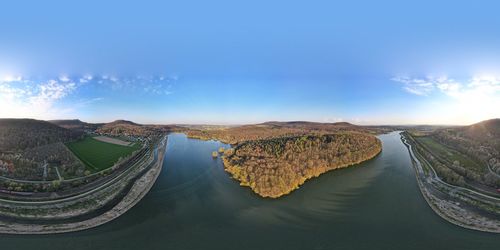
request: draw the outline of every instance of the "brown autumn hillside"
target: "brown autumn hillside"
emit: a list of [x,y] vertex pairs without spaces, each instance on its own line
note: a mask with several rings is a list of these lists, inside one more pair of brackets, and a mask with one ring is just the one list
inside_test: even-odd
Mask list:
[[440,142],[465,154],[485,165],[488,163],[492,170],[499,174],[500,174],[500,119],[491,119],[467,126],[458,127],[443,129],[439,130],[432,134],[433,137]]
[[79,131],[83,131],[87,130],[89,131],[93,131],[100,127],[104,125],[105,124],[99,123],[90,123],[84,122],[78,119],[73,119],[71,120],[51,120],[47,121],[49,122],[64,128]]
[[381,151],[381,141],[371,134],[352,132],[340,132],[326,135],[309,135],[285,137],[243,142],[239,144],[234,148],[227,151],[224,155],[224,166],[227,171],[244,186],[249,186],[253,191],[261,196],[275,198],[289,193],[303,184],[306,180],[331,170],[345,167],[365,161],[374,157]]
[[54,143],[63,142],[67,142],[78,138],[83,134],[79,132],[66,129],[45,121],[30,119],[0,119],[0,152],[4,151],[13,152],[21,151],[27,149]]
[[223,128],[205,129],[190,129],[186,131],[187,135],[192,138],[203,139],[215,139],[230,144],[235,144],[252,140],[258,140],[290,136],[310,135],[314,134],[317,135],[333,133],[344,131],[352,131],[370,133],[378,133],[387,132],[380,128],[359,126],[344,122],[336,123],[322,123],[297,121],[295,122],[268,122],[260,124]]

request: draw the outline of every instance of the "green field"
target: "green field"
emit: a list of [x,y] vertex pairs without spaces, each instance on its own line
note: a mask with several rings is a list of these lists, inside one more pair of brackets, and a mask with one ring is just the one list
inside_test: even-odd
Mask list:
[[415,137],[416,140],[422,144],[438,157],[445,160],[451,164],[455,161],[458,161],[466,168],[476,172],[481,173],[485,168],[467,156],[436,141],[430,137],[423,136],[421,137]]
[[91,137],[85,137],[84,139],[74,142],[68,143],[67,145],[70,150],[86,165],[89,170],[96,172],[108,168],[112,166],[117,162],[120,157],[124,157],[129,155],[133,152],[141,147],[140,143],[136,143],[131,146],[123,146],[104,142],[96,140]]

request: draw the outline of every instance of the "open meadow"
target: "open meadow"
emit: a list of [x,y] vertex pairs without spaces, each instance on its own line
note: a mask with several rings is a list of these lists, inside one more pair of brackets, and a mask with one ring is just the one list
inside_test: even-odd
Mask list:
[[122,157],[129,156],[133,152],[142,146],[138,143],[128,146],[124,146],[111,143],[104,142],[101,140],[97,140],[92,137],[86,137],[83,139],[78,141],[72,142],[67,144],[68,147],[91,171],[96,172],[108,168],[112,166]]

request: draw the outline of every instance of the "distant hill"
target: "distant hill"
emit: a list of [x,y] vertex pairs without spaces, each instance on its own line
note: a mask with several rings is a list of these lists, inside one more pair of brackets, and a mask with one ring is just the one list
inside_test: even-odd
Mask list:
[[492,120],[487,120],[468,126],[456,130],[463,136],[481,143],[492,143],[496,145],[496,149],[500,151],[500,148],[497,146],[500,146],[500,119],[490,119]]
[[105,124],[99,123],[98,124],[88,123],[84,122],[78,119],[72,119],[70,120],[49,120],[48,122],[52,123],[61,127],[73,130],[83,131],[86,130],[95,130]]
[[115,121],[108,123],[105,125],[116,126],[143,126],[143,125],[135,123],[131,121],[125,120],[115,120]]
[[184,129],[174,125],[148,125],[138,124],[131,121],[123,120],[117,120],[112,122],[105,124],[99,127],[96,132],[105,134],[116,135],[121,135],[144,136],[148,136],[161,133],[167,133],[173,131],[180,131]]
[[323,123],[300,121],[283,122],[272,121],[259,124],[247,125],[216,129],[191,129],[186,132],[191,138],[208,139],[216,139],[227,143],[234,144],[245,141],[266,139],[287,136],[293,136],[309,134],[325,134],[343,131],[352,131],[370,133],[380,133],[384,131],[375,127],[367,127],[355,125],[346,122],[334,123]]
[[97,129],[97,132],[100,133],[115,135],[128,135],[143,136],[148,134],[148,131],[146,127],[142,125],[130,121],[122,120],[118,120],[105,124]]
[[347,122],[327,123],[310,122],[304,121],[277,122],[273,121],[269,122],[262,123],[262,125],[267,125],[280,127],[297,128],[312,130],[331,130],[346,129],[350,129],[359,130],[363,128],[362,126],[358,126]]
[[0,151],[18,151],[58,142],[66,142],[78,138],[82,133],[61,127],[46,121],[30,119],[0,119]]

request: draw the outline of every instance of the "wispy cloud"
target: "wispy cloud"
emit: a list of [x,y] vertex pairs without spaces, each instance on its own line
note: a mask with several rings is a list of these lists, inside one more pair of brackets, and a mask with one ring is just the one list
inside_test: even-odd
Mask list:
[[413,94],[420,95],[428,95],[437,90],[449,96],[459,98],[472,93],[487,95],[494,95],[500,93],[500,78],[488,76],[476,76],[464,81],[460,81],[444,76],[437,77],[429,76],[422,78],[415,78],[398,76],[391,79],[392,80],[403,84],[403,89]]
[[93,78],[93,76],[89,74],[84,75],[83,77],[79,78],[79,82],[82,83],[86,83],[92,80]]
[[0,111],[0,117],[45,117],[59,114],[61,111],[54,108],[54,104],[71,93],[76,89],[76,84],[70,81],[62,82],[63,81],[53,79],[42,82],[38,84],[34,84],[32,80],[23,80],[21,77],[16,80],[8,81],[0,81],[0,105],[2,108]]
[[468,124],[491,118],[500,116],[500,78],[489,76],[475,76],[461,81],[446,77],[427,77],[423,78],[395,77],[392,80],[403,84],[403,89],[413,94],[427,96],[438,93],[443,94],[450,98],[443,98],[434,95],[435,98],[429,99],[433,104],[432,109],[426,110],[434,121],[438,120],[447,123],[459,122],[464,124]]
[[75,106],[79,108],[86,107],[95,103],[97,103],[102,101],[105,99],[102,97],[95,97],[97,98],[83,99],[82,99],[75,104]]
[[104,75],[99,76],[101,77],[96,77],[97,83],[104,87],[108,87],[115,91],[119,91],[132,92],[139,94],[167,95],[170,95],[174,93],[173,86],[178,79],[177,76],[168,77],[164,76],[146,76],[140,75],[132,77],[123,77]]
[[60,77],[59,75],[59,80],[62,82],[69,82],[71,79],[66,75],[61,75]]
[[[43,79],[18,76],[8,76],[0,77],[0,117],[26,117],[46,119],[53,117],[59,118],[68,115],[70,115],[78,109],[87,107],[103,100],[103,97],[88,97],[89,90],[93,91],[99,89],[115,94],[158,96],[165,95],[170,95],[174,93],[173,88],[177,80],[177,76],[170,77],[161,75],[159,76],[134,76],[124,77],[110,74],[98,75],[92,75],[90,74],[69,76],[61,73],[59,76],[47,79]],[[78,89],[84,87],[86,92],[77,92]],[[66,108],[59,108],[63,103],[63,98]],[[64,99],[73,94],[72,98]]]
[[390,80],[392,80],[398,82],[403,83],[403,89],[410,93],[418,95],[427,95],[432,92],[435,88],[436,86],[435,81],[434,79],[426,78],[416,78],[404,77],[398,76],[400,77],[395,77]]

